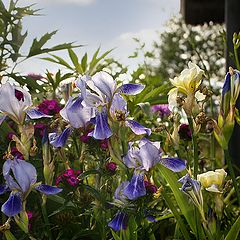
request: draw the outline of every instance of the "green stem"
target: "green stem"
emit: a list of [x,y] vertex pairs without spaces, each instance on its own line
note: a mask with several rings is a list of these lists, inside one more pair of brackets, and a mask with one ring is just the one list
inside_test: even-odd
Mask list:
[[233,184],[237,198],[238,203],[240,206],[240,194],[236,179],[232,163],[232,160],[228,150],[224,150],[225,160],[226,158],[227,164],[231,178],[232,178]]
[[240,65],[238,55],[238,50],[237,52],[238,48],[234,47],[234,55],[236,64],[236,68],[239,70],[240,69]]
[[183,238],[187,240],[190,239],[188,240],[192,239],[190,238],[188,230],[187,230],[183,221],[181,217],[176,208],[172,202],[170,197],[168,197],[168,196],[163,190],[162,194],[168,206],[171,210],[174,215],[181,230],[182,234],[185,237]]
[[47,235],[49,240],[50,240],[54,239],[52,238],[52,234],[50,229],[50,225],[47,212],[46,205],[47,198],[44,194],[42,197],[42,202],[41,206],[43,218],[46,226]]
[[193,174],[195,179],[197,178],[198,170],[198,152],[197,137],[196,133],[194,131],[193,121],[192,117],[188,117],[189,126],[191,130],[192,135],[192,139],[193,155]]

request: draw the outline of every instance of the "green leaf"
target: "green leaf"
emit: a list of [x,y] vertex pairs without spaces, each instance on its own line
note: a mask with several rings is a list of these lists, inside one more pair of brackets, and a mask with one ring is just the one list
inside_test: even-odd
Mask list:
[[[55,63],[62,65],[68,68],[69,69],[74,70],[74,68],[69,65],[64,59],[58,56],[51,54],[50,54],[53,58],[45,57],[47,58],[41,58],[41,59],[49,61]],[[53,59],[54,57],[56,59]]]
[[56,34],[57,31],[52,31],[54,32],[44,34],[40,39],[41,40],[34,39],[32,44],[30,48],[30,50],[27,56],[27,58],[37,55],[45,53],[53,52],[54,51],[58,51],[60,50],[73,48],[82,46],[83,45],[78,45],[74,46],[73,43],[74,42],[61,44],[55,46],[51,48],[42,48],[52,37],[52,36]]
[[240,215],[236,220],[234,224],[233,224],[226,237],[225,236],[225,240],[236,240],[238,237],[240,229]]
[[111,228],[112,237],[113,235],[114,240],[121,240],[121,239]]
[[68,53],[71,60],[76,69],[77,72],[81,74],[83,74],[83,71],[81,65],[79,63],[78,58],[74,51],[72,49],[68,49]]
[[81,60],[81,66],[84,74],[85,72],[86,74],[87,68],[87,61],[88,57],[86,52],[85,54]]
[[92,59],[90,63],[89,69],[89,73],[90,75],[94,74],[95,69],[97,65],[99,62],[100,61],[106,57],[109,53],[113,51],[113,49],[110,50],[105,52],[106,53],[103,53],[98,59],[97,57],[100,50],[100,46],[94,54]]
[[86,171],[80,174],[80,176],[78,177],[81,181],[82,180],[87,177],[93,174],[99,174],[101,173],[97,170],[88,170],[90,171]]
[[187,204],[189,200],[187,198],[179,189],[180,186],[178,182],[178,177],[177,179],[176,174],[166,168],[160,164],[159,163],[158,168],[161,174],[162,175],[169,185],[172,191],[178,205],[182,213],[186,219],[193,232],[196,233],[197,231],[195,223],[194,214],[194,209],[192,205]]
[[6,230],[5,232],[4,230],[4,235],[6,239],[7,240],[17,240],[12,233],[8,230]]

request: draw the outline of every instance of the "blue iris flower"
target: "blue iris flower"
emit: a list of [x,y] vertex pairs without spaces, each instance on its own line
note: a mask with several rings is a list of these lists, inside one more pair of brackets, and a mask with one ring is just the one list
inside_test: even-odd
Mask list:
[[108,226],[112,228],[115,231],[126,230],[128,222],[128,215],[126,213],[122,212],[119,211],[114,217],[108,224]]
[[8,191],[11,191],[10,195],[7,201],[2,205],[1,210],[4,214],[10,217],[14,216],[20,213],[22,210],[23,201],[25,201],[28,195],[33,188],[47,195],[57,194],[62,191],[62,189],[44,184],[40,184],[36,183],[37,181],[37,173],[35,167],[30,163],[24,160],[19,159],[15,158],[12,160],[10,159],[6,160],[3,166],[3,175],[6,183],[0,187],[0,195]]

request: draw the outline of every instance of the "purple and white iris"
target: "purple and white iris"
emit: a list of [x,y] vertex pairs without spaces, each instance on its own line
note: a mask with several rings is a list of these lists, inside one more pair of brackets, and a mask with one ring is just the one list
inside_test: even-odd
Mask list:
[[30,163],[26,161],[15,158],[12,160],[10,159],[6,160],[3,166],[3,175],[6,183],[0,187],[0,195],[8,191],[11,191],[10,195],[7,201],[2,205],[1,210],[4,214],[10,217],[14,216],[20,213],[23,209],[23,201],[25,201],[28,195],[33,188],[47,195],[51,195],[56,194],[62,191],[62,189],[44,184],[37,184],[37,173],[35,167]]
[[[135,95],[141,92],[145,87],[141,84],[125,84],[117,88],[117,82],[106,72],[99,72],[92,76],[81,76],[75,83],[81,93],[77,98],[70,97],[67,103],[60,113],[64,120],[68,122],[72,128],[84,128],[86,129],[89,124],[94,124],[94,129],[91,136],[99,140],[107,139],[112,136],[112,131],[109,125],[109,118],[119,121],[119,120],[124,121],[125,125],[131,128],[134,133],[138,135],[145,134],[151,135],[151,130],[143,126],[135,121],[130,119],[125,119],[128,115],[127,108],[127,103],[121,94],[130,95]],[[49,135],[51,144],[56,147],[61,147],[66,143],[65,138],[61,139],[61,134],[53,133]],[[56,140],[58,144],[53,145]],[[51,140],[54,135],[54,141]]]
[[12,85],[8,82],[7,82],[0,87],[0,124],[3,122],[7,115],[9,117],[16,122],[16,123],[21,124],[24,122],[26,115],[31,119],[38,119],[44,117],[52,117],[49,115],[47,115],[41,112],[35,108],[31,108],[32,104],[31,96],[29,92],[28,92],[22,88],[14,85]]

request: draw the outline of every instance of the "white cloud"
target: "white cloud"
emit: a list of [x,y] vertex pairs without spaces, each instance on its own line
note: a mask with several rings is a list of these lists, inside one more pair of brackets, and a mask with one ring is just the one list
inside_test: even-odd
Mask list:
[[[70,4],[79,5],[83,6],[90,5],[96,2],[96,0],[35,0],[34,3],[42,4],[47,5],[55,5],[59,4],[64,5]],[[26,3],[28,4],[29,2],[29,0],[24,0],[22,1],[20,2],[25,4]],[[25,3],[24,2],[25,1],[25,2]]]

